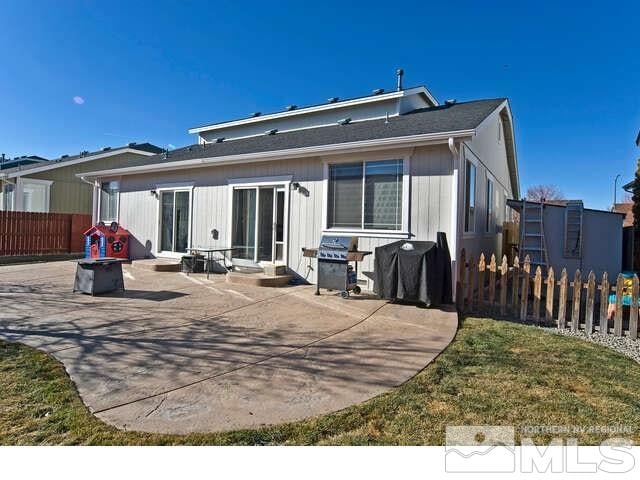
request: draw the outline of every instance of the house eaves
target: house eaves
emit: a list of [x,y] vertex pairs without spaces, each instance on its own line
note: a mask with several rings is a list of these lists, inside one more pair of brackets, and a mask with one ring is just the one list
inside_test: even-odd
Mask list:
[[317,146],[223,156],[200,158],[170,162],[158,163],[76,174],[81,179],[130,175],[223,165],[253,163],[274,160],[283,160],[323,155],[329,155],[353,153],[363,151],[373,151],[405,147],[429,145],[447,143],[450,137],[460,140],[471,138],[475,133],[475,129],[404,136]]
[[252,117],[229,121],[210,124],[192,128],[187,131],[191,134],[212,131],[273,120],[287,118],[343,108],[379,102],[387,100],[396,99],[416,94],[424,96],[426,100],[434,106],[439,106],[437,99],[423,86],[403,90],[375,95],[371,95],[330,103],[326,103],[284,111]]

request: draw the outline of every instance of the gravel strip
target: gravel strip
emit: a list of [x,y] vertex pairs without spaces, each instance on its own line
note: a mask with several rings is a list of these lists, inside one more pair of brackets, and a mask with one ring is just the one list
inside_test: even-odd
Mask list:
[[553,327],[542,327],[539,328],[556,334],[579,338],[597,344],[610,348],[640,363],[640,340],[634,340],[627,337],[620,337],[602,334],[595,332],[588,336],[585,331],[581,331],[575,332],[568,329],[560,329]]

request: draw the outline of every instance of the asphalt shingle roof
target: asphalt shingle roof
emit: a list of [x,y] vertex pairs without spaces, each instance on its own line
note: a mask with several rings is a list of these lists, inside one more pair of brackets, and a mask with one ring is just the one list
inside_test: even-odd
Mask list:
[[203,145],[197,144],[175,150],[148,158],[148,164],[171,162],[203,158],[209,158],[319,146],[432,133],[440,133],[474,129],[506,99],[499,98],[456,103],[415,110],[406,114],[390,118],[388,123],[383,119],[363,121],[349,124],[313,128],[270,135],[264,135]]
[[[163,152],[163,149],[150,143],[138,143],[117,147],[110,147],[92,152],[85,152],[84,154],[72,155],[65,157],[60,157],[57,159],[24,165],[12,168],[3,169],[2,173],[8,175],[15,172],[25,172],[34,168],[38,168],[52,164],[60,166],[64,166],[66,162],[73,161],[84,157],[88,158],[97,155],[109,152],[115,152],[129,148],[146,152],[157,154]],[[149,156],[150,159],[155,157]]]

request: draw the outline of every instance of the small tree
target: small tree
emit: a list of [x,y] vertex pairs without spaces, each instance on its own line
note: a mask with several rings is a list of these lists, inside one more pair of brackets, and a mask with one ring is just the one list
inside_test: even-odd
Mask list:
[[541,184],[529,187],[526,193],[526,199],[531,201],[540,202],[544,200],[546,201],[559,200],[563,200],[565,199],[564,195],[557,186],[549,184]]
[[633,185],[633,193],[632,197],[633,205],[632,209],[634,217],[633,232],[633,267],[634,271],[640,271],[640,158],[637,162],[637,167],[635,175],[635,179]]

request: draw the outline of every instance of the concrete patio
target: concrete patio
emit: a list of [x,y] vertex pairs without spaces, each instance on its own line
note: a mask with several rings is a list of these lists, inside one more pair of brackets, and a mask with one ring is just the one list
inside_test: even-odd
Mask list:
[[131,265],[123,266],[127,292],[97,297],[71,293],[75,262],[0,266],[0,339],[21,342],[50,353],[64,364],[87,407],[106,422],[129,430],[180,433],[248,428],[300,419],[334,411],[364,401],[408,380],[438,355],[451,341],[457,329],[457,313],[447,309],[424,309],[406,305],[391,304],[371,296],[354,296],[346,300],[327,292],[317,298],[311,286],[264,288],[226,283],[223,275],[214,275],[207,281],[204,276],[152,271]]

